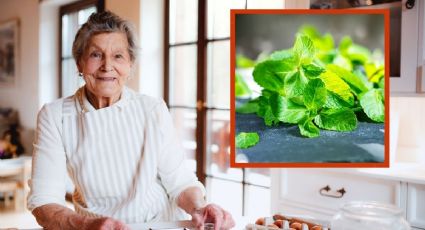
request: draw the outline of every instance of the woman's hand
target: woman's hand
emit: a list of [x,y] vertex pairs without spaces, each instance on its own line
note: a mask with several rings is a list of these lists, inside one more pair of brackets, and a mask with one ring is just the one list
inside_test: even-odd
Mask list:
[[78,229],[89,230],[129,230],[130,228],[123,223],[117,220],[110,218],[104,217],[100,218],[96,218],[84,216],[76,213],[72,210],[58,204],[48,204],[35,208],[32,213],[36,218],[37,222],[45,229],[56,230],[74,230]]
[[219,206],[214,204],[209,204],[205,206],[205,207],[197,209],[191,213],[190,214],[192,217],[192,221],[198,229],[203,229],[205,223],[213,223],[214,225],[214,230],[227,229],[229,229],[235,226],[235,223],[230,213],[229,213],[223,209]]
[[101,218],[91,218],[84,223],[84,229],[91,230],[130,230],[130,228],[123,223],[117,220],[111,218],[105,217]]

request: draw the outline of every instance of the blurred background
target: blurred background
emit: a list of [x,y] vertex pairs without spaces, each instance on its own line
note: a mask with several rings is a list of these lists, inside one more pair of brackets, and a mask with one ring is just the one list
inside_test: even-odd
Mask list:
[[255,60],[260,53],[270,53],[276,50],[286,49],[293,46],[296,34],[303,25],[310,25],[316,27],[321,34],[329,33],[333,36],[336,47],[343,36],[350,36],[354,42],[367,48],[372,51],[376,49],[384,50],[384,16],[371,14],[357,14],[332,15],[334,14],[323,15],[303,14],[305,15],[293,14],[241,14],[236,16],[236,52]]

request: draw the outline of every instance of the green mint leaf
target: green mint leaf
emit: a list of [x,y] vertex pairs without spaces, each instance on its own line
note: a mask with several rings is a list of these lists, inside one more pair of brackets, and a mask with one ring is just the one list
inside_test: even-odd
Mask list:
[[269,97],[275,93],[275,92],[265,89],[262,89],[261,94],[263,96],[268,100]]
[[300,95],[302,96],[291,97],[290,100],[291,103],[303,106],[305,107],[304,98],[304,96]]
[[354,130],[357,126],[357,119],[355,113],[350,109],[346,108],[344,109],[333,109],[323,110],[320,114],[316,116],[314,120],[315,124],[319,126],[320,128],[325,129],[339,131],[350,131]]
[[315,48],[312,41],[308,36],[304,35],[298,35],[296,38],[293,49],[294,55],[298,57],[300,63],[310,63],[313,58],[314,58],[315,52]]
[[334,64],[345,69],[349,71],[351,71],[353,70],[353,66],[351,62],[351,60],[340,54],[337,54],[333,60],[333,64]]
[[240,132],[236,137],[236,148],[241,148],[243,149],[251,147],[257,144],[259,140],[259,136],[257,133],[253,132],[248,133],[244,132]]
[[[340,78],[335,73],[327,71],[327,72],[321,74],[320,77],[323,81],[327,90],[333,93],[334,94],[329,95],[327,100],[332,100],[326,104],[331,103],[335,105],[336,104],[331,102],[336,100],[332,99],[334,98],[328,98],[331,97],[336,96],[340,98],[343,101],[350,106],[354,104],[354,97],[352,93],[351,94],[350,86],[344,81]],[[330,107],[334,107],[336,106],[332,106]]]
[[304,94],[304,103],[306,107],[310,110],[316,111],[322,107],[325,103],[327,94],[327,90],[325,87],[325,85],[321,79],[313,79],[308,82],[308,83],[305,89]]
[[366,63],[368,64],[364,64],[364,68],[366,75],[370,80],[370,82],[377,83],[379,83],[382,78],[384,78],[385,69],[383,64],[381,65],[377,65],[374,63]]
[[335,46],[334,45],[334,40],[332,36],[328,33],[327,33],[320,39],[314,39],[313,42],[317,50],[322,51],[328,51],[333,50]]
[[235,96],[237,97],[248,96],[252,93],[250,89],[240,74],[236,73],[235,76]]
[[306,107],[296,104],[289,100],[284,97],[277,94],[275,94],[270,97],[270,105],[272,109],[273,115],[279,120],[283,122],[289,123],[296,124],[303,119],[308,115],[308,111]]
[[239,68],[247,68],[254,67],[255,65],[255,61],[252,60],[244,56],[239,54],[239,55],[236,56],[236,67]]
[[307,25],[304,25],[297,31],[301,34],[303,34],[311,38],[311,39],[315,39],[320,37],[320,34],[316,27],[315,27],[311,25],[305,24]]
[[253,100],[244,104],[237,107],[236,107],[235,111],[238,113],[257,113],[260,107],[257,100]]
[[271,91],[283,93],[284,80],[287,74],[294,71],[294,67],[292,59],[288,60],[286,59],[280,60],[267,60],[260,63],[255,66],[253,74],[255,81],[262,87]]
[[341,40],[339,46],[339,51],[344,54],[346,53],[349,47],[353,44],[352,39],[348,36],[344,36]]
[[371,90],[365,94],[363,96],[360,100],[360,104],[367,116],[373,120],[373,121],[380,122],[384,122],[385,116],[384,96],[383,95],[382,90],[373,89]]
[[339,96],[333,92],[328,90],[325,104],[322,106],[325,108],[331,108],[335,109],[346,108],[352,107],[354,103],[350,104],[345,101]]
[[333,50],[329,50],[331,51],[319,52],[316,55],[316,56],[318,59],[321,66],[326,66],[328,64],[334,63],[333,62],[336,56],[336,52]]
[[307,65],[302,65],[302,69],[304,73],[304,75],[311,79],[313,78],[317,78],[317,77],[326,70],[321,67],[313,64],[305,64]]
[[[270,56],[270,59],[275,60],[280,60],[284,59],[288,61],[291,60],[295,61],[293,55],[294,57],[292,50],[290,49],[285,49],[287,50],[282,50],[273,52]],[[294,65],[296,64],[295,62]]]
[[267,126],[271,126],[279,123],[279,121],[274,115],[270,106],[269,100],[270,92],[266,90],[263,90],[263,95],[259,97],[259,104],[258,102],[259,108],[257,114],[258,116],[262,117],[264,121]]
[[362,64],[366,63],[370,58],[371,54],[369,50],[366,48],[362,46],[356,44],[352,44],[348,49],[346,52],[346,56],[353,62],[356,62]]
[[266,125],[269,126],[277,125],[279,122],[279,121],[274,115],[272,111],[271,107],[267,107],[263,117],[263,119]]
[[303,95],[304,91],[305,88],[308,82],[308,80],[301,72],[297,71],[297,72],[287,76],[285,80],[284,89],[284,95],[288,96],[289,98]]
[[357,76],[363,83],[368,89],[369,90],[373,88],[373,83],[369,81],[368,77],[364,74],[362,70],[358,69],[357,69],[353,71],[353,74]]
[[252,100],[240,106],[236,107],[235,111],[238,113],[246,114],[253,113],[257,113],[259,109],[258,101],[256,100]]
[[320,131],[318,127],[313,123],[311,119],[306,119],[303,122],[298,124],[300,131],[301,135],[305,136],[310,138],[317,137],[320,135]]
[[385,87],[385,78],[381,78],[382,79],[378,82],[378,86],[380,89],[384,89]]
[[328,66],[327,64],[327,70],[332,72],[334,73],[342,79],[349,85],[351,89],[357,96],[368,91],[368,89],[358,77],[352,73],[343,68],[333,64],[329,64]]

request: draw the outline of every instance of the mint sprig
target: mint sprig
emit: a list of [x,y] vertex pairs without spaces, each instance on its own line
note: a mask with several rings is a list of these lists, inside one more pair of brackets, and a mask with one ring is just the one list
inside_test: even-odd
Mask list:
[[250,133],[244,132],[240,132],[236,137],[236,147],[238,148],[242,148],[242,149],[251,147],[257,144],[259,140],[259,136],[257,133],[253,132],[248,132]]
[[330,34],[320,35],[314,27],[303,27],[296,37],[293,47],[272,53],[269,58],[256,64],[253,73],[254,81],[263,88],[261,96],[242,107],[241,112],[252,112],[263,118],[266,125],[271,126],[280,123],[298,124],[301,136],[312,137],[320,136],[320,129],[339,131],[353,131],[357,126],[359,112],[365,114],[372,122],[384,122],[384,66],[380,60],[374,60],[369,50],[355,43],[348,37],[343,38],[338,47],[334,47],[334,40]]

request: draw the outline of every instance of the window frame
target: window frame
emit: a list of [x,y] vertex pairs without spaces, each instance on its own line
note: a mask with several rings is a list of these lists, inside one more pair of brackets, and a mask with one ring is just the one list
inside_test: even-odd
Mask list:
[[[242,167],[242,177],[240,181],[228,178],[212,175],[207,172],[207,153],[208,155],[207,127],[208,111],[230,111],[230,108],[219,108],[207,105],[208,75],[207,70],[207,56],[208,44],[221,41],[230,41],[230,33],[228,37],[208,38],[207,30],[208,6],[207,0],[198,0],[198,21],[197,30],[198,28],[197,40],[192,42],[177,42],[170,45],[170,36],[169,32],[170,28],[170,0],[164,0],[164,39],[163,43],[164,51],[163,60],[164,66],[163,70],[164,82],[163,98],[169,108],[179,108],[196,109],[197,116],[196,127],[196,134],[195,136],[197,145],[196,150],[196,174],[200,182],[206,186],[207,184],[207,178],[215,179],[229,182],[238,183],[242,188],[242,215],[246,214],[247,190],[247,186],[254,186],[256,187],[270,189],[270,186],[266,186],[249,182],[247,178],[247,171]],[[169,50],[173,47],[188,45],[192,45],[196,43],[197,49],[197,99],[196,106],[188,106],[170,105],[170,54]],[[244,8],[247,9],[248,0],[245,0]]]

